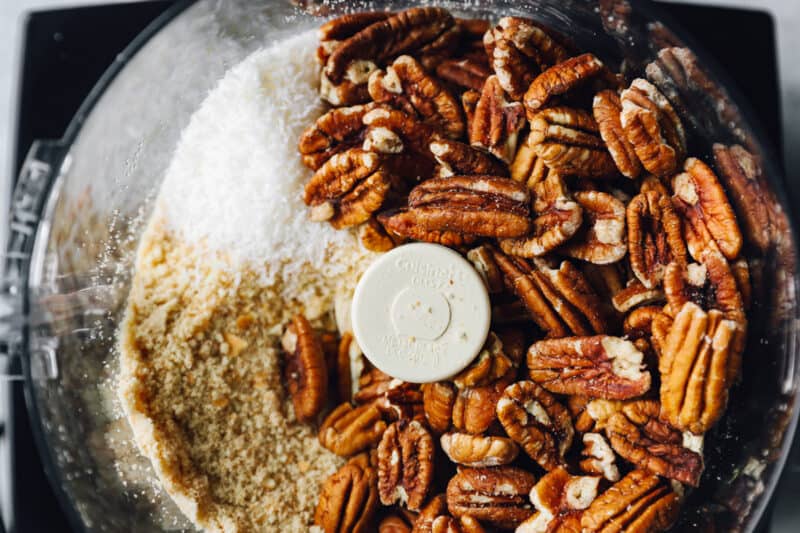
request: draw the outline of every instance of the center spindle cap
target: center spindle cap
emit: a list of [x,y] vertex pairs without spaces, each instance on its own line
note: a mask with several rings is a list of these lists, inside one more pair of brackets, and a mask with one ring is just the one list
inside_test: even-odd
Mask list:
[[490,302],[484,282],[471,264],[455,251],[437,244],[415,243],[398,247],[383,255],[368,267],[356,287],[352,304],[352,324],[357,343],[369,361],[382,372],[404,381],[419,383],[438,381],[455,375],[471,362],[484,345],[490,327]]

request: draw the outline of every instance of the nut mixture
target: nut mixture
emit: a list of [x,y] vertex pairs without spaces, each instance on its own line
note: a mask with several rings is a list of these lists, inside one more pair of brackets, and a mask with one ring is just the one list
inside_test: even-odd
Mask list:
[[[505,16],[494,26],[487,21],[458,19],[442,8],[426,7],[395,13],[362,13],[331,20],[322,27],[318,59],[321,65],[321,97],[334,106],[304,133],[298,145],[304,161],[314,172],[304,191],[310,217],[338,228],[357,227],[364,247],[381,253],[410,240],[446,245],[465,255],[484,278],[493,303],[493,328],[484,348],[469,367],[449,380],[419,385],[392,379],[366,363],[351,377],[349,359],[361,357],[346,324],[326,351],[318,339],[332,335],[313,330],[298,316],[286,328],[287,385],[300,420],[319,421],[319,443],[349,461],[323,484],[315,524],[322,531],[480,532],[499,529],[523,532],[665,531],[675,524],[687,492],[700,484],[703,471],[702,438],[723,416],[729,391],[739,377],[746,336],[750,285],[743,249],[764,249],[769,236],[764,211],[739,199],[755,185],[758,161],[741,146],[714,145],[717,170],[690,154],[681,106],[644,77],[628,81],[592,53],[580,53],[568,40],[533,20]],[[686,57],[689,50],[675,48],[659,54]],[[335,407],[325,416],[322,398]],[[732,205],[723,183],[736,193]]]

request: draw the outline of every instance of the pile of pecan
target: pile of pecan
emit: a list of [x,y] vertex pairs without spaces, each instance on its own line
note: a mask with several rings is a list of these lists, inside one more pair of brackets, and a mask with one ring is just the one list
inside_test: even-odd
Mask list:
[[298,145],[304,163],[315,172],[304,190],[310,218],[340,228],[356,228],[365,248],[382,252],[409,240],[448,245],[466,256],[485,280],[493,303],[493,327],[484,349],[467,369],[449,380],[421,385],[395,380],[362,361],[360,373],[350,373],[360,352],[346,324],[336,333],[314,331],[301,315],[288,326],[284,336],[287,382],[299,420],[320,422],[321,445],[350,460],[322,486],[315,521],[322,531],[470,532],[516,529],[521,532],[665,531],[675,523],[687,490],[698,486],[703,470],[702,437],[722,417],[729,391],[739,376],[746,335],[751,280],[742,248],[760,249],[769,228],[757,199],[746,199],[761,178],[756,159],[740,146],[714,145],[715,169],[687,152],[688,129],[663,89],[667,66],[673,75],[696,64],[688,49],[664,49],[652,77],[627,81],[592,53],[579,53],[569,39],[528,18],[504,17],[494,27],[487,21],[454,18],[446,9],[426,7],[395,13],[357,13],[328,21],[320,30],[321,97],[333,106],[303,133]]

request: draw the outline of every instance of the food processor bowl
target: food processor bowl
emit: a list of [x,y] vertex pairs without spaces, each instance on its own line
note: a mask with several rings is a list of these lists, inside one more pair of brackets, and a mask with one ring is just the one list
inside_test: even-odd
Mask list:
[[[203,98],[228,69],[258,48],[320,24],[323,18],[361,9],[404,9],[417,3],[402,1],[346,2],[209,0],[178,3],[146,30],[117,60],[86,100],[62,140],[35,142],[26,160],[13,198],[9,243],[0,302],[0,353],[21,360],[30,417],[47,473],[77,531],[150,531],[191,529],[159,486],[148,461],[139,454],[116,399],[113,380],[117,367],[116,337],[130,283],[136,246],[182,129]],[[697,119],[690,124],[690,154],[709,159],[712,143],[739,144],[758,157],[765,179],[754,184],[754,193],[765,197],[772,228],[769,245],[751,260],[753,280],[752,316],[742,380],[732,391],[726,416],[705,438],[706,468],[700,489],[690,493],[678,529],[696,530],[714,524],[722,531],[751,531],[762,514],[781,472],[797,421],[798,368],[795,241],[776,157],[732,86],[709,59],[652,4],[631,0],[567,0],[505,1],[434,2],[467,17],[527,16],[542,22],[630,77],[640,76],[662,46],[689,46],[699,58],[697,72],[683,80],[686,110]]]

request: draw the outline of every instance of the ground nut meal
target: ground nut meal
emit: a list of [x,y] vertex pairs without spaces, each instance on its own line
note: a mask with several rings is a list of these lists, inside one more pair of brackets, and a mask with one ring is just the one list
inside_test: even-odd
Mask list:
[[[260,51],[227,75],[186,130],[141,249],[123,337],[120,392],[141,450],[151,459],[168,493],[198,526],[223,531],[426,532],[656,532],[673,528],[687,495],[702,482],[704,436],[724,415],[729,390],[740,378],[751,292],[745,242],[757,250],[767,240],[768,216],[740,199],[759,163],[741,146],[714,145],[712,154],[691,152],[692,117],[683,116],[666,72],[697,70],[689,50],[667,47],[640,77],[630,79],[534,20],[509,16],[496,21],[460,19],[441,8],[425,7],[398,12],[353,13],[325,22],[316,37],[301,35],[282,45],[291,52]],[[362,356],[349,320],[349,300],[360,274],[375,257],[412,240],[447,246],[467,258],[484,280],[492,303],[492,326],[484,347],[467,368],[446,380],[415,385],[382,373]],[[220,118],[218,137],[248,132],[248,121],[267,120],[266,108],[302,109],[276,121],[278,146],[236,148],[236,159],[212,160],[215,173],[241,169],[247,191],[224,205],[247,245],[227,246],[229,223],[199,231],[189,220],[221,209],[190,197],[178,208],[183,177],[191,174],[201,196],[212,192],[219,174],[204,175],[202,161],[181,163],[231,98],[252,98],[253,112]],[[274,204],[276,220],[257,220],[273,233],[263,235],[234,209],[269,210],[255,201]],[[264,152],[280,151],[287,162],[274,179],[269,166],[284,162]],[[291,87],[269,71],[295,69]],[[284,195],[258,193],[259,178]],[[248,149],[265,158],[248,164]],[[192,203],[209,211],[188,214]],[[260,141],[274,140],[259,128]]]

